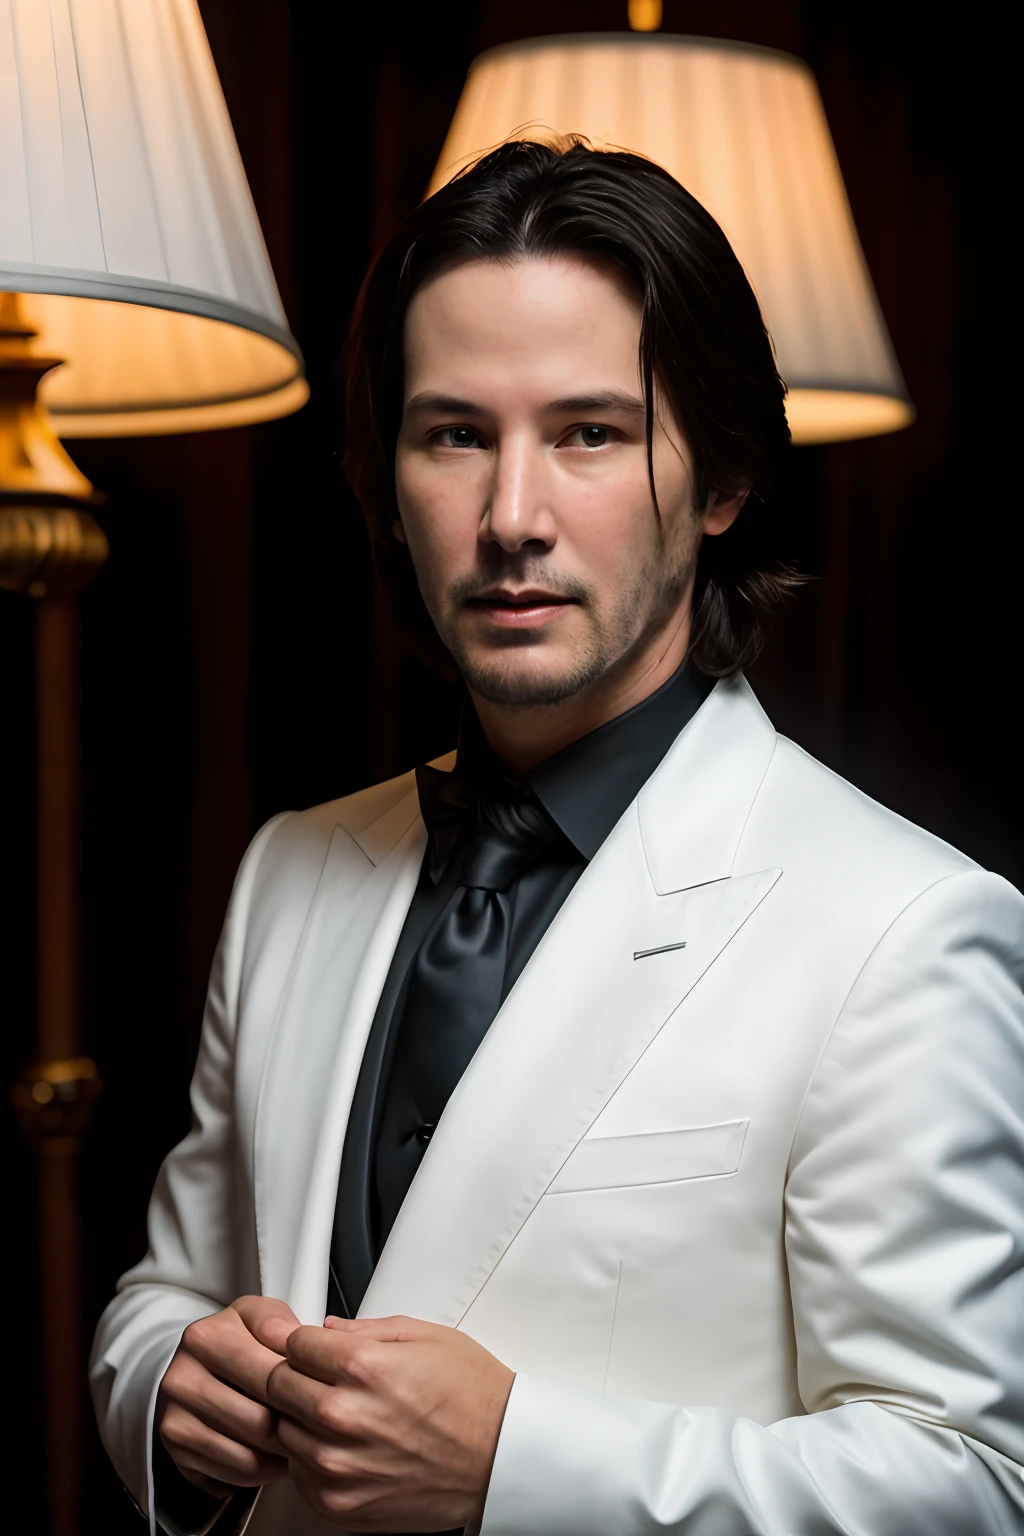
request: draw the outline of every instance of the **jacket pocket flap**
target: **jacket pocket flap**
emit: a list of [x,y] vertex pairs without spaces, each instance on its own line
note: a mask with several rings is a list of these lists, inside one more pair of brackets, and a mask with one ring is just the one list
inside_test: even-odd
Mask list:
[[712,1125],[689,1127],[672,1131],[620,1136],[584,1138],[574,1149],[546,1192],[552,1194],[684,1180],[732,1174],[738,1170],[749,1120],[744,1119]]

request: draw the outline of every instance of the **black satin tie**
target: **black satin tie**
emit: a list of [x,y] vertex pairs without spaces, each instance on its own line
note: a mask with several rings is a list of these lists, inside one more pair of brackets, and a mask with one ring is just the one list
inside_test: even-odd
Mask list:
[[560,833],[528,784],[508,776],[493,776],[481,785],[427,767],[416,769],[421,808],[428,829],[427,874],[435,884],[457,858],[460,884],[418,949],[413,962],[377,1139],[375,1180],[378,1199],[378,1249],[385,1241],[429,1141],[449,1099],[500,1007],[511,933],[510,886]]

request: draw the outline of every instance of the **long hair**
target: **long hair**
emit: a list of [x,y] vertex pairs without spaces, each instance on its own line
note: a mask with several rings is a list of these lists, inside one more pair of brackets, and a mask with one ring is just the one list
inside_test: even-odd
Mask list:
[[421,600],[408,551],[392,530],[398,514],[393,466],[403,407],[403,340],[406,311],[417,290],[438,270],[458,262],[572,255],[614,267],[643,307],[638,358],[646,408],[648,465],[654,498],[652,443],[656,382],[663,393],[692,452],[695,510],[702,511],[715,493],[750,492],[746,505],[728,532],[701,540],[695,581],[691,654],[698,668],[712,676],[728,676],[754,661],[780,602],[802,579],[779,559],[771,498],[789,435],[781,380],[756,297],[723,231],[702,206],[662,168],[632,153],[594,150],[576,137],[552,145],[514,140],[491,152],[424,202],[400,228],[374,262],[363,284],[346,349],[347,430],[344,468],[367,519],[378,575],[393,594],[396,622],[437,666],[452,668]]

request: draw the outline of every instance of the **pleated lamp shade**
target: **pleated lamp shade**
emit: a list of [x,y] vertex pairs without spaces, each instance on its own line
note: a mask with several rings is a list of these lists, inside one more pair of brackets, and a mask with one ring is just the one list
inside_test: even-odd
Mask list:
[[797,58],[756,47],[659,33],[574,35],[516,43],[484,53],[473,63],[429,189],[434,191],[485,151],[510,138],[546,139],[568,133],[582,133],[594,147],[630,149],[662,165],[710,211],[727,234],[757,294],[775,345],[779,369],[789,388],[787,411],[795,442],[837,441],[891,431],[908,424],[914,416],[860,245],[816,82],[809,68]]
[[243,424],[293,412],[308,398],[301,357],[284,314],[195,0],[0,0],[0,289],[21,294],[22,317],[39,333],[37,351],[65,359],[40,388],[60,436],[95,436],[186,431]]

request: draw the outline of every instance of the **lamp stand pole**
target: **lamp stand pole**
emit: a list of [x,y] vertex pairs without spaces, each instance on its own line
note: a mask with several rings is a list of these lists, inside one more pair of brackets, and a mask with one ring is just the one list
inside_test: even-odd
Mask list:
[[99,499],[60,445],[37,394],[39,382],[59,361],[33,352],[34,333],[21,319],[15,294],[0,294],[0,586],[36,599],[37,891],[37,1052],[20,1070],[10,1093],[18,1121],[38,1159],[42,1334],[50,1536],[76,1536],[80,1529],[83,1372],[80,1220],[77,1154],[101,1084],[95,1064],[81,1053],[80,753],[79,613],[76,592],[94,576],[107,556],[107,540],[90,512]]

